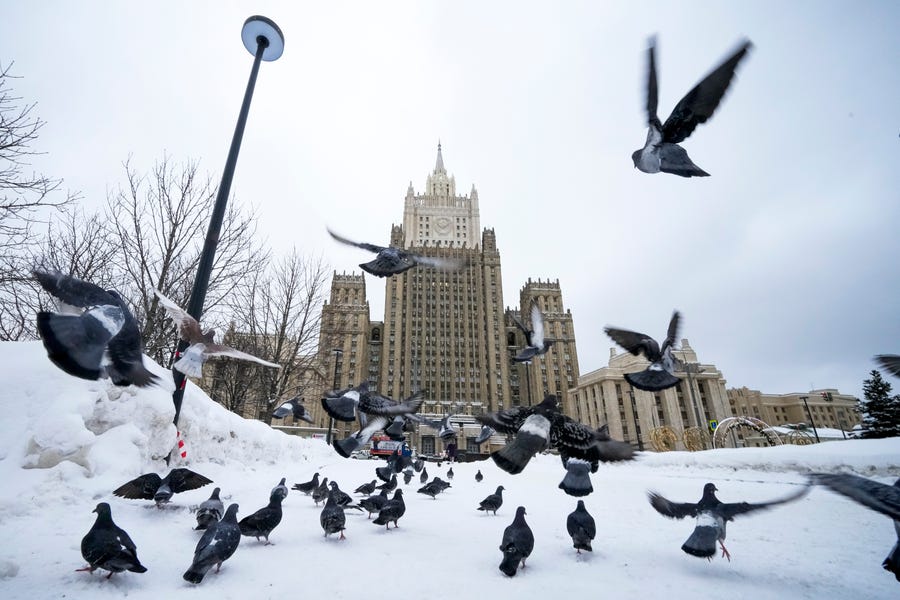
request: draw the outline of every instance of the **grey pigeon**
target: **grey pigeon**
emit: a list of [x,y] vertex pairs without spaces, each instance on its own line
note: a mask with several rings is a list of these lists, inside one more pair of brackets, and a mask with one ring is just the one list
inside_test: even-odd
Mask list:
[[660,122],[657,112],[658,92],[655,58],[655,40],[652,40],[648,52],[647,111],[649,130],[644,147],[632,153],[633,165],[644,173],[656,173],[660,171],[685,177],[704,176],[710,175],[692,162],[685,150],[678,144],[688,138],[698,125],[706,122],[713,114],[733,79],[737,65],[745,56],[753,44],[746,40],[723,62],[686,94],[678,103],[664,124]]
[[661,348],[658,342],[648,335],[627,330],[610,327],[606,327],[605,331],[609,337],[625,350],[636,356],[643,354],[651,364],[643,371],[625,374],[625,379],[634,387],[644,391],[657,392],[677,385],[681,380],[672,374],[680,367],[680,362],[672,354],[679,335],[680,317],[679,311],[674,311],[669,324],[666,337]]
[[368,514],[367,518],[371,518],[371,514],[377,514],[388,500],[388,490],[382,489],[379,494],[370,496],[359,501],[359,506],[366,510]]
[[487,425],[483,425],[481,430],[477,436],[474,441],[476,444],[480,444],[488,440],[492,436],[496,433],[496,430],[491,427]]
[[567,531],[572,539],[574,547],[580,555],[582,550],[592,552],[592,548],[591,543],[596,534],[596,527],[594,518],[587,512],[583,500],[578,500],[576,508],[567,518]]
[[408,468],[403,472],[404,484],[404,485],[408,485],[412,479],[414,475],[414,472],[412,468]]
[[380,485],[376,487],[379,489],[383,489],[388,491],[388,492],[392,491],[397,487],[398,483],[397,478],[395,473],[391,478],[389,482]]
[[495,516],[497,511],[501,507],[503,502],[502,493],[505,489],[504,486],[500,485],[493,494],[488,495],[485,499],[481,501],[477,510],[484,511],[485,515],[490,510]]
[[397,489],[394,493],[393,498],[384,504],[373,523],[380,525],[385,525],[386,529],[390,529],[389,525],[392,521],[396,529],[398,526],[398,521],[405,513],[406,508],[403,498],[403,490]]
[[196,547],[192,564],[182,577],[187,581],[196,584],[200,583],[210,568],[215,565],[217,574],[223,562],[232,556],[239,545],[241,537],[241,531],[236,519],[239,504],[231,504],[220,521],[210,524],[198,542]]
[[270,491],[270,496],[278,495],[282,500],[286,498],[288,494],[288,489],[285,483],[287,478],[282,478],[278,484]]
[[884,370],[896,377],[900,377],[900,356],[896,355],[876,355],[875,359]]
[[112,520],[110,504],[103,502],[98,504],[92,512],[97,513],[97,517],[93,525],[81,541],[81,553],[90,566],[78,570],[92,572],[99,568],[109,571],[108,579],[115,573],[125,571],[140,573],[146,572],[146,568],[140,562],[137,556],[135,544],[124,530],[118,527]]
[[329,534],[340,533],[339,539],[344,540],[345,536],[343,532],[345,528],[346,518],[344,510],[339,503],[333,488],[327,499],[320,515],[320,523],[324,531],[324,535],[326,538]]
[[377,480],[373,480],[369,483],[366,483],[361,485],[354,490],[354,493],[359,493],[367,495],[373,494],[376,488]]
[[476,474],[475,477],[476,482],[480,482],[483,480],[483,476],[480,470],[481,469],[479,469]]
[[345,458],[349,458],[353,452],[367,444],[375,433],[383,429],[388,422],[386,417],[380,416],[368,421],[366,426],[353,434],[342,440],[335,440],[331,443],[339,455]]
[[420,409],[425,400],[424,392],[419,390],[400,402],[368,390],[366,383],[365,390],[360,393],[358,410],[368,416],[382,416],[387,417],[388,421],[397,416],[412,416]]
[[425,494],[435,499],[437,495],[443,491],[442,487],[434,482],[429,482],[418,490],[417,493]]
[[421,482],[423,484],[427,482],[428,478],[427,468],[423,468],[421,471],[420,476],[420,484]]
[[375,472],[378,479],[384,482],[389,482],[391,478],[395,473],[392,466],[388,464],[382,467],[376,467]]
[[240,533],[245,536],[254,537],[259,541],[260,537],[265,538],[265,545],[270,545],[269,536],[274,529],[280,524],[283,515],[282,504],[283,497],[278,494],[271,494],[268,505],[249,515],[240,520],[239,525]]
[[810,475],[812,482],[826,487],[832,491],[839,493],[871,509],[890,517],[894,522],[894,526],[898,539],[889,554],[882,563],[884,569],[894,574],[896,579],[900,582],[900,479],[896,480],[892,486],[851,474],[834,474],[814,473]]
[[697,518],[695,529],[682,546],[683,551],[694,556],[710,559],[716,554],[716,541],[721,547],[723,556],[730,560],[730,554],[723,544],[726,534],[726,524],[736,516],[772,507],[799,499],[809,491],[809,486],[804,486],[798,491],[779,499],[762,503],[722,503],[715,495],[717,488],[712,482],[704,485],[702,499],[696,503],[674,503],[654,492],[647,493],[651,504],[656,511],[665,516],[678,519],[686,517],[693,517]]
[[520,565],[524,568],[526,559],[530,556],[534,546],[534,536],[532,531],[525,520],[526,511],[524,506],[518,506],[513,522],[504,530],[503,537],[499,548],[503,554],[503,558],[499,566],[500,570],[509,577],[515,576]]
[[412,465],[412,460],[410,456],[407,456],[401,453],[399,449],[395,449],[387,459],[389,465],[394,473],[400,473]]
[[205,530],[211,524],[219,521],[224,513],[224,506],[219,496],[220,492],[220,487],[215,487],[209,499],[205,500],[199,505],[196,516],[197,524],[194,530]]
[[329,497],[334,497],[337,505],[342,506],[350,505],[352,503],[352,499],[350,495],[340,490],[338,483],[336,481],[332,481],[329,485],[330,489]]
[[133,385],[143,387],[153,384],[159,379],[143,365],[143,347],[139,325],[118,292],[103,289],[96,285],[58,272],[35,269],[33,275],[40,285],[61,304],[58,312],[37,312],[37,328],[48,356],[55,365],[68,374],[84,379],[95,380],[108,377],[117,386]]
[[310,423],[314,423],[314,420],[303,404],[303,398],[297,396],[280,405],[272,414],[272,418],[282,419],[292,414],[295,421],[300,420]]
[[554,341],[545,339],[545,329],[543,316],[537,303],[532,301],[530,311],[531,327],[526,327],[519,319],[514,316],[512,318],[515,324],[524,334],[526,338],[526,347],[521,350],[512,360],[516,362],[530,362],[537,356],[546,354]]
[[202,378],[202,365],[210,358],[223,356],[257,363],[267,367],[276,368],[282,368],[277,364],[273,363],[226,345],[214,342],[215,331],[211,329],[204,332],[196,319],[159,291],[154,289],[155,293],[166,312],[178,328],[180,339],[190,344],[181,355],[176,355],[177,360],[173,363],[173,367],[185,375],[194,378]]
[[447,473],[447,477],[452,480],[454,476],[454,473],[452,468],[451,466]]
[[385,247],[367,243],[353,241],[338,235],[329,229],[329,233],[335,240],[344,244],[354,246],[377,254],[375,259],[367,263],[363,263],[359,265],[363,270],[378,277],[389,277],[406,271],[417,266],[424,266],[446,271],[463,269],[466,265],[466,260],[433,257],[393,247]]
[[320,473],[316,472],[310,481],[302,483],[294,484],[292,487],[292,489],[302,492],[309,496],[319,485],[319,474]]
[[424,467],[425,467],[425,463],[424,459],[420,458],[417,458],[413,463],[413,469],[417,472],[421,472]]
[[326,501],[329,490],[328,485],[328,478],[326,477],[322,479],[320,485],[312,491],[311,495],[317,507],[320,502]]
[[321,399],[321,403],[324,409],[329,416],[339,421],[346,422],[353,422],[357,419],[358,409],[360,399],[363,395],[368,393],[368,382],[366,381],[358,386],[327,392]]
[[115,496],[124,497],[124,498],[154,500],[158,507],[170,501],[173,494],[200,488],[213,481],[197,473],[185,468],[172,469],[164,478],[154,473],[144,474],[124,484],[112,492]]

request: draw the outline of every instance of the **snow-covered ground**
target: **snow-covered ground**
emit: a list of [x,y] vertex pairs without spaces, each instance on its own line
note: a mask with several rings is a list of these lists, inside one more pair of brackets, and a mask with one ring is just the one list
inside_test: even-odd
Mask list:
[[[686,453],[644,454],[629,464],[605,465],[592,477],[595,492],[584,500],[598,525],[593,554],[576,555],[564,527],[577,501],[556,488],[564,473],[556,456],[539,456],[518,476],[507,475],[489,461],[455,465],[452,487],[434,500],[418,493],[418,476],[404,490],[408,510],[395,531],[376,526],[364,514],[348,513],[346,539],[324,538],[313,499],[293,490],[284,502],[284,517],[267,546],[245,537],[234,556],[197,586],[182,580],[199,537],[192,508],[211,494],[212,485],[178,495],[161,511],[150,502],[115,498],[110,491],[143,472],[167,472],[162,458],[174,443],[170,384],[141,391],[74,379],[52,366],[38,342],[0,344],[0,482],[0,598],[115,598],[154,599],[177,596],[202,600],[276,598],[535,598],[575,593],[598,597],[763,599],[767,598],[896,598],[900,584],[880,564],[897,539],[891,520],[819,487],[797,502],[738,518],[727,527],[731,563],[718,556],[709,563],[679,550],[694,526],[692,520],[672,521],[654,512],[645,496],[652,488],[673,501],[698,501],[704,482],[715,482],[720,500],[758,502],[794,492],[810,470],[849,471],[891,484],[900,473],[900,439],[834,442],[815,445]],[[284,476],[290,484],[308,480],[315,471],[338,482],[347,493],[376,477],[373,470],[384,462],[342,459],[322,442],[302,440],[232,415],[189,386],[180,423],[188,455],[184,465],[214,480],[226,503],[239,502],[239,518],[265,505],[271,488]],[[97,502],[110,502],[114,521],[129,533],[148,572],[115,574],[74,572],[85,565],[79,543],[94,521]],[[499,572],[501,534],[521,504],[537,541],[526,568],[512,579]],[[498,485],[505,486],[504,504],[496,517],[474,509]],[[429,475],[445,478],[449,465],[427,464]],[[483,483],[473,479],[477,468],[485,474]]]

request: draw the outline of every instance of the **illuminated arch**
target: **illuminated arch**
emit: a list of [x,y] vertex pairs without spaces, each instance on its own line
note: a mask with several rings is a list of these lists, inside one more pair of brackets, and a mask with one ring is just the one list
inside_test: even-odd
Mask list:
[[683,441],[685,448],[689,451],[698,451],[707,449],[709,442],[709,438],[706,430],[698,427],[691,427],[684,430],[683,435]]
[[666,426],[662,426],[653,429],[649,432],[649,436],[654,449],[658,452],[665,452],[674,450],[678,439],[676,432],[670,427]]
[[736,417],[729,417],[721,421],[716,428],[713,437],[713,448],[723,447],[727,434],[736,428],[749,428],[759,433],[765,437],[769,445],[783,445],[783,442],[774,429],[762,420],[753,417],[741,416]]

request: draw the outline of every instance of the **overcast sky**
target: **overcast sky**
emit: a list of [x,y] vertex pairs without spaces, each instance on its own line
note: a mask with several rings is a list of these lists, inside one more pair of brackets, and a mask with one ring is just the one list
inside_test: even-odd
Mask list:
[[[407,184],[422,192],[441,140],[446,169],[455,176],[459,194],[478,188],[482,227],[495,228],[502,261],[505,305],[515,306],[527,278],[559,278],[565,306],[573,312],[581,373],[606,365],[612,343],[601,330],[605,324],[634,329],[662,338],[673,308],[683,314],[683,332],[703,362],[718,365],[729,385],[783,394],[830,386],[858,396],[876,353],[900,353],[900,267],[900,2],[802,2],[314,2],[6,2],[0,11],[0,63],[14,62],[15,88],[46,122],[33,166],[81,192],[86,209],[102,207],[108,190],[124,183],[123,160],[146,172],[165,154],[177,161],[196,160],[219,181],[252,62],[239,37],[243,21],[253,13],[272,17],[286,34],[285,55],[261,68],[232,188],[236,201],[259,210],[259,229],[274,249],[321,253],[337,272],[355,270],[372,255],[331,241],[325,229],[328,225],[349,237],[381,244],[388,242],[391,224],[400,224]],[[630,154],[646,140],[644,85],[648,37],[658,36],[659,113],[664,118],[687,91],[746,36],[755,46],[715,115],[683,144],[709,179],[644,174],[632,168]],[[374,321],[383,316],[384,282],[365,276]]]

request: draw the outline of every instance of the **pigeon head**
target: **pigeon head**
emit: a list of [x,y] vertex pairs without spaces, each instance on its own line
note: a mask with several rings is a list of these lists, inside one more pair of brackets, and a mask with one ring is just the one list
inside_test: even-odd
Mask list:
[[704,485],[703,494],[706,495],[714,495],[714,492],[718,491],[717,487],[712,483],[708,483]]
[[219,487],[215,487],[213,491],[210,498],[213,499],[219,499],[220,489]]
[[100,502],[92,512],[97,513],[99,518],[111,518],[111,509],[109,504],[105,502]]

